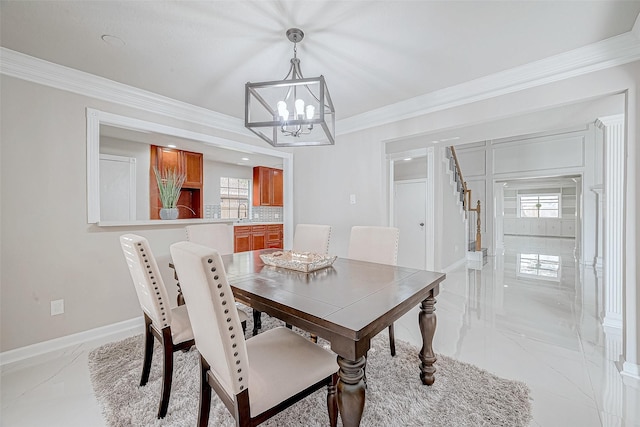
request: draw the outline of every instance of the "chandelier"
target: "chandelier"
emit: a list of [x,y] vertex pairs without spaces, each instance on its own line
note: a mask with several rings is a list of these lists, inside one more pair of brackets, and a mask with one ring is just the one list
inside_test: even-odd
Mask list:
[[305,35],[300,29],[292,28],[286,31],[287,37],[294,45],[289,71],[284,80],[254,83],[248,82],[245,86],[245,127],[273,146],[279,147],[323,145],[333,145],[335,141],[335,111],[323,76],[312,78],[304,78],[300,68],[300,61],[297,57],[297,45]]

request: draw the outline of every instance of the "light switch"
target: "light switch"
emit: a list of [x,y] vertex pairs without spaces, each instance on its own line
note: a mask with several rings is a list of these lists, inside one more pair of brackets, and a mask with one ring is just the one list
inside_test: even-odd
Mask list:
[[355,194],[351,194],[350,197],[350,204],[356,204],[356,196]]

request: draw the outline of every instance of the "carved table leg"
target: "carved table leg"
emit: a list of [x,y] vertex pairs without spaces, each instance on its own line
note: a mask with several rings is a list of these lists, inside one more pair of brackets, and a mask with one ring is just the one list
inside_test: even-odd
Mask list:
[[433,365],[437,359],[434,354],[432,345],[433,339],[435,333],[436,325],[435,305],[436,301],[432,294],[428,298],[421,303],[421,309],[419,315],[419,324],[423,340],[423,345],[419,355],[421,362],[420,368],[421,372],[420,377],[424,385],[432,385],[435,380],[434,376],[436,369]]
[[[180,306],[185,304],[184,297],[181,290],[180,284],[178,280],[177,272],[174,268],[174,277],[176,281],[177,291],[177,305]],[[171,263],[170,266],[173,268]]]
[[342,422],[344,427],[352,427],[359,426],[363,414],[365,399],[365,387],[363,379],[366,362],[366,358],[362,357],[356,361],[352,361],[338,356],[337,361],[340,368],[338,373],[339,379],[337,389],[337,395],[338,407]]
[[178,282],[177,284],[178,291],[177,296],[177,305],[180,306],[185,304],[184,296],[183,296],[180,285]]
[[261,329],[261,312],[255,309],[253,309],[253,328],[252,335],[254,336],[258,334],[258,330]]

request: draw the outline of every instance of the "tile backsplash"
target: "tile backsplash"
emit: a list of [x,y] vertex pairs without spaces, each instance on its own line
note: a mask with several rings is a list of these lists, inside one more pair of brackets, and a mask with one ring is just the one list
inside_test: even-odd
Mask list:
[[[252,206],[250,210],[251,221],[258,222],[283,222],[283,207],[257,206]],[[221,213],[221,209],[219,204],[204,204],[204,219],[220,219]]]

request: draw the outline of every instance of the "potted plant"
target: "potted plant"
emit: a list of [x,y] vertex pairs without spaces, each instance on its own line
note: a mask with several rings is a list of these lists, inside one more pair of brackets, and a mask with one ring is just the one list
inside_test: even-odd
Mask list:
[[178,210],[177,205],[182,186],[186,178],[185,174],[174,169],[167,168],[160,172],[155,165],[153,168],[159,192],[159,197],[163,206],[160,210],[160,219],[177,219],[178,215]]

